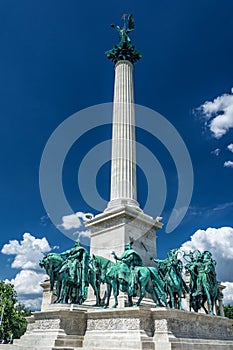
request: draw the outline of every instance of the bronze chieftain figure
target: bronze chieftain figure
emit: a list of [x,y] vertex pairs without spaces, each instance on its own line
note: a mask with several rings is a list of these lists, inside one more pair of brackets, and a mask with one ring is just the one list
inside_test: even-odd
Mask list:
[[174,249],[169,251],[165,260],[151,259],[158,265],[158,270],[160,275],[163,279],[165,283],[165,289],[167,294],[169,298],[169,304],[171,308],[175,308],[177,299],[177,305],[178,309],[182,309],[181,299],[189,290],[182,276],[182,272],[183,266],[182,261],[178,257],[178,249]]
[[[202,253],[198,251],[188,253],[183,253],[183,257],[186,261],[185,269],[189,272],[190,276],[189,288],[186,284],[183,278],[183,263],[178,257],[179,252],[176,248],[169,251],[166,259],[162,260],[150,258],[156,263],[157,267],[144,267],[141,256],[132,248],[133,242],[128,243],[125,247],[125,251],[119,257],[112,251],[116,263],[103,257],[94,255],[90,257],[86,249],[77,241],[74,247],[60,254],[51,253],[44,257],[40,262],[40,266],[45,269],[50,278],[50,287],[52,292],[56,284],[55,292],[56,296],[55,303],[72,303],[81,304],[86,300],[89,285],[90,283],[96,296],[96,305],[101,306],[108,307],[112,290],[116,301],[113,307],[117,307],[119,291],[126,292],[128,296],[128,307],[133,305],[133,297],[139,296],[136,305],[140,304],[147,291],[150,294],[156,305],[181,309],[181,299],[186,293],[190,293],[190,312],[192,308],[197,312],[202,306],[207,313],[214,314],[213,309],[216,301],[221,294],[216,277],[215,267],[217,263],[212,259],[212,255],[208,250]],[[107,287],[106,300],[101,302],[100,295],[100,287],[101,283],[105,283]],[[205,306],[205,301],[208,305],[208,311]]]
[[[51,253],[44,257],[40,262],[41,267],[45,268],[46,272],[50,278],[50,288],[52,292],[56,281],[56,298],[55,303],[72,303],[81,304],[85,301],[87,297],[88,287],[89,282],[88,279],[88,263],[89,255],[86,249],[80,246],[79,239],[73,248],[64,252],[59,254]],[[64,259],[63,257],[67,257]]]
[[[189,272],[190,276],[190,312],[192,307],[196,313],[202,306],[206,313],[214,314],[214,306],[216,301],[222,294],[219,289],[215,271],[216,261],[212,259],[212,254],[208,251],[204,251],[202,254],[200,251],[185,253],[184,256],[187,262],[185,269]],[[208,305],[208,311],[205,306],[206,301]]]

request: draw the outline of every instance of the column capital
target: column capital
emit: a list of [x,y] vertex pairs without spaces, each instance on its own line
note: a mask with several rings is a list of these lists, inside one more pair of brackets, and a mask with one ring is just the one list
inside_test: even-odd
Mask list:
[[119,61],[115,64],[114,69],[118,68],[116,67],[122,64],[125,64],[131,67],[133,71],[134,67],[134,66],[130,61],[126,60],[121,60]]

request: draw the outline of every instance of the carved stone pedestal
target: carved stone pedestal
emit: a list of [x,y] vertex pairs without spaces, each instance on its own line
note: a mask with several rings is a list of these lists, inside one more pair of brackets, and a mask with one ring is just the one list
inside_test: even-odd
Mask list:
[[226,318],[200,314],[184,311],[161,308],[156,309],[152,308],[148,309],[139,307],[106,310],[84,306],[66,305],[51,305],[46,312],[35,312],[32,317],[28,318],[28,327],[26,333],[17,341],[12,346],[8,345],[8,350],[76,350],[80,349],[87,350],[125,350],[129,349],[140,350],[233,350],[233,334],[232,321]]
[[125,251],[125,246],[132,238],[134,241],[133,248],[139,253],[145,266],[150,266],[154,264],[150,259],[151,256],[156,257],[156,231],[162,227],[162,224],[157,220],[144,213],[138,208],[123,205],[119,207],[107,209],[102,213],[97,215],[91,220],[86,223],[86,227],[91,231],[90,255],[95,254],[109,259],[115,261],[111,253],[114,250],[119,257]]
[[51,350],[56,349],[73,350],[82,348],[83,339],[86,329],[86,310],[80,310],[79,308],[72,305],[53,305],[44,312],[37,312],[33,313],[33,316],[27,318],[28,324],[26,333],[18,340],[15,340],[13,346],[7,349],[12,350]]

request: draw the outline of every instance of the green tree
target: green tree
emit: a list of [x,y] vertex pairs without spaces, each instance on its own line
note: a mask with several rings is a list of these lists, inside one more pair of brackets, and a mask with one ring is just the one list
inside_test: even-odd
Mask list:
[[224,306],[224,309],[225,317],[227,317],[231,319],[233,319],[233,305],[226,305],[228,306]]
[[27,324],[25,316],[28,316],[32,313],[24,307],[24,306],[17,302],[17,295],[12,284],[8,284],[3,281],[0,281],[0,338],[9,340],[12,335],[13,339],[18,338],[23,335],[26,329]]

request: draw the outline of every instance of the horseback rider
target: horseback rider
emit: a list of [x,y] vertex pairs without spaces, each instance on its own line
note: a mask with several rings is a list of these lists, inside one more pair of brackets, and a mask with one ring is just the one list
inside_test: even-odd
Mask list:
[[158,266],[158,271],[161,277],[165,283],[165,289],[170,298],[169,304],[174,308],[175,306],[175,299],[174,294],[178,295],[177,296],[177,304],[179,309],[181,309],[181,299],[183,295],[189,291],[189,289],[186,284],[182,276],[183,265],[182,261],[178,257],[178,249],[173,249],[168,252],[166,259],[162,260],[151,258]]
[[143,266],[143,263],[141,258],[139,254],[133,249],[132,248],[133,243],[131,240],[131,242],[125,245],[125,250],[121,255],[119,258],[113,250],[112,254],[114,257],[119,263],[118,262],[119,271],[119,275],[125,276],[129,286],[129,291],[131,295],[131,292],[133,296],[136,296],[138,280],[137,282],[137,275],[135,269],[136,266]]
[[169,270],[173,267],[175,271],[177,278],[181,280],[183,289],[184,292],[188,292],[188,288],[182,276],[183,266],[182,260],[178,259],[178,249],[172,249],[167,252],[167,257],[165,260],[153,259],[152,260],[158,265],[158,269],[161,276],[161,277],[165,277]]
[[75,243],[74,247],[64,252],[60,253],[60,257],[66,257],[64,262],[59,272],[60,273],[67,272],[68,276],[67,280],[71,280],[76,287],[73,289],[74,299],[76,299],[78,303],[82,303],[86,299],[87,295],[88,277],[88,267],[87,263],[89,255],[86,249],[80,245],[80,241],[78,239]]
[[131,242],[125,245],[125,250],[119,258],[113,250],[112,254],[117,261],[120,261],[127,264],[128,267],[143,266],[142,260],[139,254],[133,249],[132,248],[133,242]]
[[193,294],[194,298],[196,296],[202,295],[203,291],[203,289],[208,288],[212,288],[210,289],[216,288],[217,283],[216,278],[215,265],[216,267],[216,261],[212,259],[212,254],[208,251],[206,251],[198,255],[196,262],[197,277],[196,280],[196,290]]

